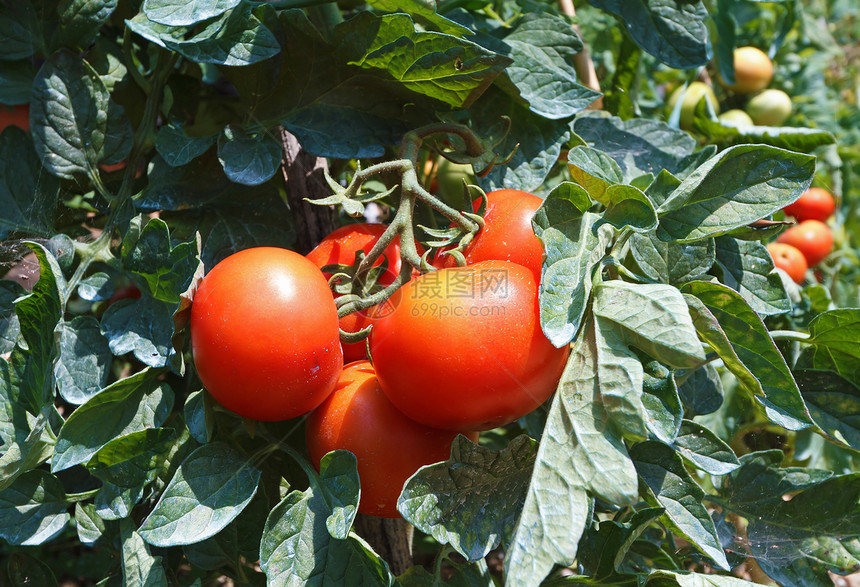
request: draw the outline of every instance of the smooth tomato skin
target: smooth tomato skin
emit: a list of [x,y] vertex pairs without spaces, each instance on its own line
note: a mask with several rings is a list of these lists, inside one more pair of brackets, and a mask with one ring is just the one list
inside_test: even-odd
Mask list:
[[814,267],[830,254],[833,248],[834,240],[831,229],[823,222],[816,220],[806,220],[788,229],[777,238],[777,242],[791,245],[800,250],[810,267]]
[[774,71],[773,63],[766,53],[756,47],[744,46],[735,49],[733,56],[735,79],[735,84],[731,85],[723,84],[729,89],[739,94],[751,94],[766,88],[773,79]]
[[569,347],[555,348],[546,337],[540,327],[537,285],[530,270],[513,262],[493,260],[462,267],[441,269],[415,278],[395,293],[390,301],[395,310],[376,321],[370,336],[371,356],[382,388],[394,405],[409,417],[432,427],[462,431],[491,429],[513,421],[540,406],[555,390],[569,352]]
[[784,243],[772,242],[767,245],[768,252],[771,254],[775,267],[784,270],[795,283],[800,284],[804,282],[808,266],[807,262],[802,252],[793,246]]
[[265,421],[285,420],[307,413],[321,403],[334,388],[343,366],[339,337],[337,311],[326,281],[315,265],[294,251],[270,247],[257,247],[235,253],[217,264],[202,280],[193,299],[190,326],[194,362],[204,386],[222,406],[243,417]]
[[794,217],[800,222],[807,220],[815,220],[824,221],[831,217],[834,213],[836,208],[836,204],[832,195],[825,189],[816,187],[812,187],[803,193],[798,200],[783,208],[783,212],[788,216]]
[[[311,461],[317,469],[323,456],[329,452],[338,449],[350,450],[356,456],[361,489],[358,512],[370,515],[393,518],[401,516],[396,508],[397,500],[407,479],[422,466],[448,459],[452,442],[458,432],[439,430],[415,422],[398,411],[381,390],[373,367],[367,360],[348,364],[344,369],[333,393],[309,415],[306,425],[306,440]],[[471,434],[472,439],[477,441],[477,434]]]
[[[463,253],[468,265],[488,260],[504,260],[514,262],[531,270],[536,282],[540,281],[543,259],[543,246],[532,228],[532,219],[543,202],[541,198],[527,192],[513,189],[501,189],[487,193],[487,209],[484,217],[485,225],[476,235]],[[456,261],[450,256],[444,256],[443,267],[456,267]]]
[[[328,234],[306,257],[320,268],[330,264],[353,265],[356,253],[360,250],[368,253],[386,230],[388,225],[375,223],[357,223],[341,227]],[[384,254],[388,262],[386,273],[380,276],[378,282],[383,286],[392,283],[397,276],[401,268],[400,247],[399,238],[395,238],[384,250]],[[374,266],[381,265],[383,261],[381,257]],[[327,280],[331,274],[324,274]]]
[[[374,324],[376,320],[393,310],[392,304],[387,300],[382,303],[362,311],[354,312],[343,317],[339,321],[340,329],[346,332],[356,332]],[[354,343],[342,343],[345,364],[368,359],[367,346],[367,339]]]

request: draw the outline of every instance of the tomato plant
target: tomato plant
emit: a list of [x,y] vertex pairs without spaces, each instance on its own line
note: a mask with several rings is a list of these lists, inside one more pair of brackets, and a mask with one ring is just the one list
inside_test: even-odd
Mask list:
[[317,267],[293,251],[266,247],[245,249],[223,260],[208,273],[198,287],[192,308],[190,327],[194,365],[205,387],[220,404],[243,417],[268,421],[284,420],[305,414],[322,402],[333,389],[343,365],[343,359],[338,340],[337,314],[326,284]]
[[803,283],[808,268],[808,264],[806,259],[801,251],[792,245],[778,242],[768,243],[767,248],[771,256],[776,267],[785,271],[793,281],[799,284]]
[[567,358],[568,347],[556,348],[547,340],[540,327],[536,283],[529,269],[508,261],[483,261],[465,267],[444,269],[417,277],[392,297],[394,311],[376,321],[370,337],[371,356],[382,388],[393,404],[411,418],[433,427],[459,431],[486,430],[511,422],[540,406],[554,391]]
[[817,187],[811,187],[803,193],[799,199],[793,203],[783,208],[783,212],[788,216],[794,217],[798,222],[802,222],[806,220],[816,220],[824,222],[832,216],[836,209],[836,203],[832,195],[827,190]]
[[[311,461],[317,465],[326,453],[339,449],[348,450],[357,456],[358,472],[361,483],[360,512],[381,517],[400,517],[397,508],[397,501],[404,483],[422,466],[445,460],[449,454],[452,440],[458,433],[428,427],[407,417],[395,407],[381,390],[374,368],[367,360],[346,365],[332,394],[309,415],[306,427],[306,440]],[[471,437],[477,441],[477,434]]]
[[[340,265],[351,266],[355,261],[355,255],[359,250],[368,253],[385,230],[385,225],[373,223],[355,223],[343,226],[335,230],[324,238],[315,248],[306,255],[308,259],[321,268],[327,265]],[[387,285],[393,282],[400,270],[401,262],[399,240],[395,240],[385,248],[384,256],[388,263],[386,271],[378,276],[378,282],[382,285]],[[375,266],[382,265],[384,259],[380,258]],[[328,279],[332,274],[325,274]]]
[[769,126],[780,126],[788,119],[792,112],[792,102],[790,96],[781,90],[770,88],[762,91],[751,98],[747,104],[746,109],[747,112],[755,124]]
[[788,229],[778,237],[777,242],[790,245],[800,250],[810,267],[816,266],[829,255],[833,248],[834,240],[831,229],[825,223],[818,220],[806,220]]
[[[852,0],[624,2],[606,0],[387,2],[292,0],[37,1],[0,2],[0,276],[0,376],[0,584],[283,585],[533,587],[545,585],[830,587],[860,569],[857,497],[860,492],[860,192],[859,21]],[[369,344],[377,383],[399,414],[407,402],[454,430],[419,470],[374,484],[360,447],[310,455],[303,411],[317,404],[339,377],[339,353],[364,358]],[[779,270],[778,235],[812,183],[839,195],[820,212],[834,238],[833,251],[795,283]],[[311,251],[328,231],[363,218],[348,246],[316,263],[289,251]],[[390,460],[411,446],[382,426],[364,425],[356,433]],[[235,278],[219,279],[221,263],[260,249],[280,251],[273,266],[242,263]],[[398,503],[399,521],[364,514],[373,490]],[[454,434],[467,424],[486,429],[476,444]],[[319,267],[339,264],[340,282],[327,285]],[[487,264],[507,269],[490,282],[474,272]],[[214,306],[215,299],[235,294],[244,302]],[[762,117],[776,95],[779,117]],[[114,299],[131,282],[139,295]],[[826,254],[827,232],[811,247]],[[374,283],[383,258],[389,271]]]

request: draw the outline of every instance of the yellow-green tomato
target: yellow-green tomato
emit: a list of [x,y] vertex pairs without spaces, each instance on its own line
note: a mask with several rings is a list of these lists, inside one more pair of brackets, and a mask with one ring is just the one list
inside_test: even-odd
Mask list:
[[752,119],[745,111],[738,109],[731,109],[719,115],[720,120],[731,124],[735,126],[752,126],[754,123]]
[[475,184],[476,180],[472,172],[472,166],[468,164],[460,164],[454,163],[442,157],[438,166],[436,177],[438,186],[437,193],[444,201],[457,205],[463,202],[464,186],[464,179],[467,184]]
[[767,89],[752,97],[748,103],[746,109],[751,118],[757,125],[774,126],[780,126],[785,122],[792,112],[792,102],[790,96],[781,90],[775,89]]
[[752,46],[738,47],[734,52],[733,57],[735,84],[729,85],[719,76],[718,80],[728,89],[739,94],[750,94],[766,88],[772,80],[774,73],[774,64],[764,51]]
[[719,104],[712,88],[703,82],[694,81],[686,89],[686,93],[683,87],[676,89],[671,95],[667,105],[671,114],[683,92],[683,100],[681,105],[680,120],[679,124],[682,129],[688,130],[692,128],[692,124],[694,117],[695,107],[703,97],[708,100],[716,113],[719,113],[720,109]]

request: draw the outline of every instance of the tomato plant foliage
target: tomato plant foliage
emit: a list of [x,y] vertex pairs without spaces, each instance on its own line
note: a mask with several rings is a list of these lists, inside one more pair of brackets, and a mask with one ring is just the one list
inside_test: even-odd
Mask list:
[[[856,54],[842,50],[860,35],[850,2],[576,1],[576,18],[562,5],[525,1],[339,3],[231,0],[108,0],[0,2],[0,240],[0,427],[0,583],[132,585],[210,585],[225,580],[254,585],[618,585],[731,587],[769,578],[785,586],[824,586],[860,568],[860,219],[860,135]],[[196,371],[189,327],[195,295],[206,272],[233,253],[259,247],[295,249],[317,221],[345,225],[377,210],[380,249],[400,238],[385,260],[393,280],[366,280],[376,261],[371,244],[347,259],[329,260],[334,290],[305,303],[325,305],[330,321],[375,307],[373,323],[404,307],[389,289],[458,259],[493,228],[484,192],[525,191],[540,200],[530,224],[543,252],[531,331],[566,362],[551,373],[556,390],[535,410],[471,439],[457,435],[448,455],[387,486],[384,475],[372,482],[385,490],[387,515],[400,515],[418,531],[407,565],[365,531],[359,458],[344,449],[309,458],[304,418],[245,420],[218,404]],[[463,325],[455,347],[447,346],[430,319],[407,350],[389,347],[376,369],[395,363],[406,381],[432,350],[441,363],[459,361],[467,390],[446,400],[415,398],[456,416],[471,390],[500,379],[500,352],[527,342],[483,340],[481,366],[469,369],[470,342],[511,329]],[[707,99],[696,103],[679,128],[684,93],[692,81],[724,80],[713,88],[722,110],[745,108],[749,97],[734,92],[734,49],[757,46],[775,63],[770,87],[790,93],[794,109],[782,127],[721,121]],[[783,212],[813,184],[835,195],[835,214],[826,220],[834,242],[813,270],[791,278],[774,267],[767,247],[789,223]],[[473,167],[477,184],[441,201],[425,191],[439,157]],[[327,174],[309,180],[289,165],[291,139]],[[398,453],[403,438],[358,422],[371,447]],[[254,321],[267,334],[305,322],[273,311]],[[246,267],[228,288],[253,297],[254,267]],[[246,337],[269,340],[241,323],[228,326]],[[495,261],[518,243],[493,242]],[[250,381],[235,371],[230,393]],[[588,83],[588,64],[595,66],[598,84]]]

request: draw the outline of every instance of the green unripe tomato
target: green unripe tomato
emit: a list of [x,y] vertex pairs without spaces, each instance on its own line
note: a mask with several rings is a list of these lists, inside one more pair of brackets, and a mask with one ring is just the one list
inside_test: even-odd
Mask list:
[[746,110],[756,125],[775,126],[781,126],[788,118],[792,111],[792,102],[790,96],[781,90],[775,89],[767,89],[752,97],[747,105]]
[[682,129],[688,130],[692,128],[692,124],[694,117],[695,107],[703,97],[708,100],[716,113],[719,113],[720,109],[719,104],[712,88],[706,84],[701,82],[695,81],[688,86],[685,93],[683,87],[676,89],[671,95],[667,104],[670,113],[674,110],[681,95],[683,93],[679,124]]
[[467,184],[475,184],[476,180],[472,172],[472,166],[469,164],[459,164],[451,162],[443,157],[439,163],[436,176],[438,185],[437,192],[440,197],[446,202],[456,205],[460,205],[463,200],[464,189],[463,184],[464,179]]
[[724,122],[727,122],[736,126],[751,126],[755,124],[752,119],[745,111],[738,109],[732,109],[719,115],[719,119]]

